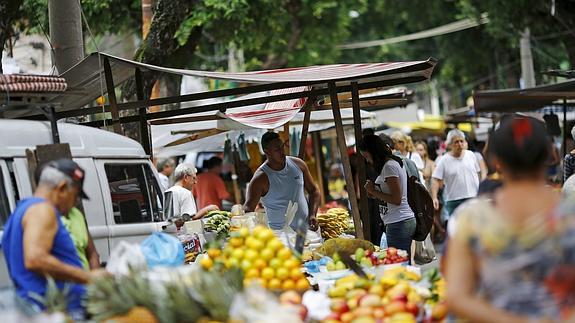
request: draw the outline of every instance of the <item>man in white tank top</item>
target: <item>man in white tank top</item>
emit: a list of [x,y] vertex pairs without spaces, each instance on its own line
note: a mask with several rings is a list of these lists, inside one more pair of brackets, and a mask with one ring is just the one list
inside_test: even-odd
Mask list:
[[[260,199],[266,211],[270,228],[277,230],[282,229],[285,223],[285,215],[289,201],[298,202],[298,210],[294,219],[291,224],[293,228],[300,217],[308,220],[310,230],[316,231],[318,227],[316,216],[319,200],[319,190],[314,182],[307,166],[304,161],[298,158],[285,156],[285,145],[277,133],[267,132],[262,136],[261,145],[267,158],[263,165],[258,168],[248,186],[246,201],[243,208],[248,212],[254,211]],[[304,192],[308,193],[308,201]]]

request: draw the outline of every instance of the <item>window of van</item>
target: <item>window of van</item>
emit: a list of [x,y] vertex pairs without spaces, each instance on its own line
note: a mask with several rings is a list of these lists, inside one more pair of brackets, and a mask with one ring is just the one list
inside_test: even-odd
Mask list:
[[105,170],[109,185],[114,215],[114,220],[116,224],[139,223],[162,220],[162,195],[157,183],[154,179],[153,173],[148,164],[105,164]]
[[4,182],[3,174],[0,168],[0,185],[0,198],[0,227],[4,227],[3,226],[6,222],[11,212],[10,209],[10,205],[6,189],[3,184]]

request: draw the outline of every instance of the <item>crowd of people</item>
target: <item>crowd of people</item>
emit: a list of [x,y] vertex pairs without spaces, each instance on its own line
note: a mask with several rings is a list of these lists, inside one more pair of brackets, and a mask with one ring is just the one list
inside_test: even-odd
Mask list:
[[[475,322],[536,322],[566,322],[575,321],[575,201],[547,184],[549,162],[551,151],[544,123],[526,116],[509,116],[491,133],[483,153],[471,151],[465,134],[457,129],[450,130],[445,138],[446,152],[433,159],[426,141],[413,142],[410,136],[398,131],[389,136],[366,130],[356,149],[367,162],[367,180],[363,185],[370,199],[372,228],[372,238],[385,234],[387,246],[411,252],[416,225],[415,215],[408,202],[408,179],[415,176],[429,190],[436,213],[436,231],[446,231],[442,260],[442,270],[447,282],[447,296],[451,312],[458,317]],[[83,190],[84,170],[70,159],[49,162],[37,171],[35,196],[21,200],[5,225],[2,246],[11,277],[21,298],[40,308],[44,305],[31,295],[44,295],[46,291],[46,276],[55,277],[60,287],[68,281],[70,297],[69,308],[70,313],[83,311],[81,301],[87,282],[107,272],[100,269],[99,259],[81,211],[76,206],[79,197],[89,198]],[[299,206],[292,226],[305,222],[310,230],[318,230],[316,216],[319,200],[319,190],[303,160],[286,155],[284,142],[277,133],[267,132],[260,140],[266,159],[249,182],[244,211],[254,211],[261,202],[272,230],[285,227],[286,213],[290,201],[297,201]],[[210,211],[221,209],[230,196],[221,177],[222,159],[215,155],[204,164],[205,171],[199,175],[193,165],[182,163],[176,166],[172,160],[160,160],[157,165],[162,185],[171,193],[175,215],[189,215],[191,219],[200,219]],[[571,152],[565,157],[567,183],[575,177],[568,175]]]

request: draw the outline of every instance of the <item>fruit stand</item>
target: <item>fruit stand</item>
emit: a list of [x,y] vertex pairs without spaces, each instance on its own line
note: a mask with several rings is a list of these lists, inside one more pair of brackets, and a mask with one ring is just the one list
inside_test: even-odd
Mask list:
[[[126,275],[116,275],[95,281],[88,287],[87,311],[96,321],[121,322],[249,322],[255,321],[300,322],[441,322],[447,314],[444,301],[445,283],[435,269],[422,276],[418,267],[407,266],[407,252],[393,248],[380,249],[367,241],[351,237],[342,232],[338,236],[326,238],[319,246],[306,245],[302,254],[298,256],[276,232],[262,225],[249,225],[249,221],[237,221],[229,212],[215,212],[203,220],[205,234],[212,233],[218,238],[203,244],[199,255],[191,263],[173,268],[154,268],[133,271]],[[350,221],[350,216],[343,208],[323,210],[324,214],[334,215],[326,222],[342,224]]]

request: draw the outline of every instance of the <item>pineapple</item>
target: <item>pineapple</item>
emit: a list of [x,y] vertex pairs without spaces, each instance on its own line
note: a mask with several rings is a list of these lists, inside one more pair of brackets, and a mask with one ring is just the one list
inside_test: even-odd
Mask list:
[[44,296],[40,295],[36,293],[31,293],[30,297],[41,303],[45,308],[46,313],[66,313],[68,303],[69,285],[65,283],[62,290],[59,289],[55,281],[50,275],[46,277],[47,282],[46,291]]

